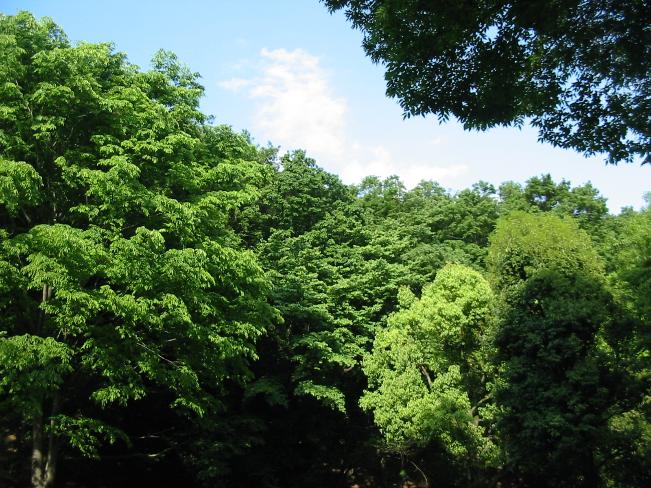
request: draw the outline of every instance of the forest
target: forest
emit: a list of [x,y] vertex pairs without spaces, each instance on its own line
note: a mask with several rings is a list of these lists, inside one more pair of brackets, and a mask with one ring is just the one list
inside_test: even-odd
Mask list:
[[[159,51],[146,71],[135,66],[111,44],[71,43],[56,22],[26,13],[0,16],[0,487],[143,487],[590,487],[631,488],[651,485],[651,191],[643,208],[611,213],[599,189],[540,174],[522,183],[507,181],[497,187],[482,181],[456,192],[429,180],[408,190],[398,177],[370,177],[348,186],[300,149],[282,154],[272,145],[260,146],[247,134],[216,123],[199,108],[204,89],[197,75],[171,52]],[[643,143],[618,146],[609,156],[610,163],[631,160],[649,150]],[[575,137],[565,146],[587,152],[600,150]],[[424,111],[409,102],[423,98],[408,92],[404,107]],[[556,133],[541,116],[539,128],[552,138]]]

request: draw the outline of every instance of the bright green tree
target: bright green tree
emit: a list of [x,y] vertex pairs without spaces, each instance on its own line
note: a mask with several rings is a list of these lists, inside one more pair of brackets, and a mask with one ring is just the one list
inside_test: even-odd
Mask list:
[[14,410],[31,426],[31,486],[52,486],[60,453],[71,446],[85,456],[97,456],[102,442],[129,438],[112,424],[106,412],[164,390],[167,401],[159,406],[193,417],[207,415],[218,406],[224,383],[247,375],[249,360],[255,357],[255,344],[270,316],[263,299],[268,285],[253,255],[237,248],[239,240],[227,225],[231,211],[254,198],[257,162],[239,158],[224,159],[210,146],[222,130],[206,126],[198,105],[202,92],[196,76],[166,52],[157,53],[151,71],[141,72],[107,44],[70,45],[61,30],[49,19],[35,20],[29,13],[0,17],[0,388],[0,402]]
[[363,408],[372,412],[374,419],[390,449],[403,455],[432,444],[441,448],[472,477],[475,469],[485,467],[496,461],[496,447],[490,438],[492,412],[491,403],[491,379],[493,372],[489,358],[490,319],[492,310],[493,294],[487,282],[478,272],[460,265],[448,265],[439,271],[434,282],[425,287],[419,300],[406,288],[401,293],[401,309],[390,316],[387,327],[378,330],[371,353],[365,357],[363,368],[368,378],[368,388],[360,402]]

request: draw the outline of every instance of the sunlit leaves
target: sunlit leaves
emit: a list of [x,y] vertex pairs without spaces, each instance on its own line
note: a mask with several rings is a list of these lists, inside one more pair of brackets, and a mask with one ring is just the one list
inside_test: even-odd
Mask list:
[[42,413],[42,399],[59,389],[63,383],[65,376],[71,372],[73,368],[72,364],[74,353],[73,349],[66,344],[49,337],[44,338],[31,335],[8,336],[0,335],[0,393],[19,409],[29,418]]
[[[0,70],[0,171],[0,324],[4,394],[2,399],[18,402],[26,416],[39,409],[58,426],[54,433],[87,456],[97,456],[102,440],[115,441],[122,435],[98,416],[97,408],[124,407],[155,392],[167,391],[167,402],[158,406],[201,416],[214,408],[226,382],[237,382],[248,376],[249,360],[256,358],[255,343],[275,314],[264,300],[269,285],[252,252],[242,250],[236,233],[228,226],[234,211],[256,198],[260,158],[256,148],[226,127],[208,127],[198,105],[203,91],[197,77],[168,52],[155,55],[153,71],[141,72],[108,44],[69,44],[54,23],[22,13],[14,17],[0,16],[0,35],[7,50],[1,55],[13,68]],[[60,389],[74,396],[55,401],[55,393]]]
[[486,363],[487,358],[482,351],[482,341],[486,341],[493,299],[489,285],[477,272],[459,265],[448,265],[441,270],[432,284],[426,287],[420,300],[405,290],[400,294],[402,309],[390,316],[387,327],[378,330],[371,353],[364,358],[364,371],[368,378],[369,388],[360,401],[362,407],[372,412],[375,421],[391,449],[404,453],[415,447],[423,447],[436,442],[463,463],[471,459],[480,464],[495,455],[495,447],[486,437],[486,426],[480,424],[478,408],[485,400],[489,367]]
[[17,162],[4,159],[0,159],[0,205],[4,205],[10,213],[16,214],[20,208],[33,206],[39,202],[40,198],[39,190],[42,184],[42,178],[32,166],[24,162]]

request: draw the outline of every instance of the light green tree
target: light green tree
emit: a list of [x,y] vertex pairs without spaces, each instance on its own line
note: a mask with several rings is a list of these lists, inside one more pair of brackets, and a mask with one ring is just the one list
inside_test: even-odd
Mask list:
[[471,474],[471,469],[488,465],[495,461],[496,448],[490,437],[492,412],[491,399],[491,379],[493,372],[488,360],[490,325],[493,295],[487,281],[477,272],[461,265],[446,265],[437,275],[433,283],[425,287],[419,300],[409,290],[403,289],[400,294],[401,309],[389,317],[387,327],[378,331],[371,352],[364,359],[363,369],[368,378],[368,388],[359,402],[363,408],[372,412],[374,419],[390,449],[402,454],[433,444],[440,446]]

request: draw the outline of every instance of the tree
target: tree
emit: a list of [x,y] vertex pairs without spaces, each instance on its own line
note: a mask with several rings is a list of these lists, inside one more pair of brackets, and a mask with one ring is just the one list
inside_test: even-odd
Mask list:
[[474,470],[485,468],[496,461],[496,447],[489,438],[492,396],[490,389],[491,364],[488,360],[490,318],[492,310],[493,294],[487,282],[478,272],[461,265],[448,265],[441,269],[432,283],[424,288],[421,299],[417,299],[408,289],[401,291],[401,309],[389,317],[387,327],[378,330],[371,353],[365,357],[363,367],[368,379],[368,389],[359,401],[362,407],[372,412],[376,423],[390,449],[404,455],[432,444],[438,445],[452,458],[454,463],[463,467],[468,477],[473,479]]
[[304,485],[331,486],[356,481],[364,469],[379,464],[373,447],[368,441],[370,421],[356,403],[365,382],[360,366],[362,355],[368,351],[375,329],[394,306],[397,290],[407,274],[406,269],[396,262],[407,246],[395,233],[384,232],[368,224],[372,215],[354,201],[354,193],[335,176],[318,167],[315,162],[299,151],[282,158],[280,167],[274,168],[261,191],[260,199],[240,214],[244,233],[256,228],[255,249],[272,285],[269,302],[281,312],[283,321],[258,343],[259,359],[254,365],[255,376],[245,391],[245,407],[263,427],[257,442],[233,463],[237,482],[266,486]]
[[293,364],[292,381],[296,383],[294,393],[315,397],[325,404],[344,413],[347,409],[343,386],[352,375],[350,371],[359,363],[374,333],[375,328],[390,308],[405,272],[404,268],[390,259],[387,248],[392,244],[389,238],[380,244],[374,241],[374,235],[362,226],[362,222],[341,212],[335,211],[324,218],[309,231],[292,238],[289,231],[276,232],[260,247],[262,263],[269,269],[274,289],[271,295],[272,304],[280,310],[284,318],[283,333],[279,338],[283,351],[290,351]]
[[609,419],[609,442],[612,453],[605,461],[605,473],[613,485],[626,487],[643,486],[651,483],[651,358],[648,352],[651,348],[651,293],[651,210],[651,195],[647,194],[647,206],[637,212],[629,208],[613,218],[602,249],[606,259],[609,283],[624,311],[621,323],[610,331],[611,342],[618,344],[615,361],[629,373],[620,383],[624,390],[617,413]]
[[247,377],[249,361],[256,356],[255,342],[273,315],[265,302],[268,284],[252,253],[238,249],[239,239],[228,225],[230,212],[255,197],[256,161],[223,158],[212,149],[223,130],[207,126],[198,106],[202,91],[196,76],[165,51],[157,54],[151,71],[141,72],[107,44],[70,45],[59,28],[49,19],[37,20],[27,13],[0,17],[0,235],[0,405],[17,412],[32,428],[19,436],[31,439],[31,485],[40,488],[52,486],[60,453],[71,447],[87,457],[98,457],[102,441],[130,440],[107,412],[151,398],[155,407],[191,418],[203,417],[218,408],[225,384]]
[[357,187],[358,195],[355,205],[361,208],[368,219],[368,227],[373,230],[377,241],[387,240],[385,244],[387,259],[401,263],[409,269],[405,282],[418,291],[427,283],[432,282],[436,274],[448,261],[482,268],[488,237],[493,229],[498,216],[498,203],[494,197],[495,189],[489,184],[480,181],[471,188],[452,194],[433,181],[423,181],[411,191],[405,191],[404,186],[397,177],[393,176],[383,180],[369,176]]
[[358,205],[368,210],[375,218],[385,219],[398,211],[405,197],[405,188],[398,176],[394,175],[382,180],[376,176],[368,176],[364,178],[360,184],[356,187],[358,199]]
[[651,91],[651,35],[647,28],[651,20],[648,2],[644,0],[621,1],[611,0],[536,0],[469,2],[370,0],[322,0],[331,11],[344,9],[353,26],[364,33],[363,47],[372,60],[386,65],[387,95],[398,98],[406,116],[434,114],[443,122],[453,115],[468,129],[485,129],[495,126],[521,125],[528,121],[539,130],[539,138],[556,146],[573,149],[588,155],[604,152],[609,163],[640,161],[648,164],[651,141],[651,110],[648,101]]
[[598,486],[600,457],[607,457],[602,448],[616,393],[615,382],[606,357],[612,352],[604,338],[613,318],[613,298],[606,289],[602,263],[588,237],[573,221],[548,214],[529,214],[515,212],[499,221],[489,249],[489,267],[501,299],[496,339],[497,354],[501,371],[496,400],[501,412],[498,427],[506,456],[508,469],[515,478],[514,483],[519,486]]
[[627,301],[631,303],[634,312],[639,318],[642,323],[649,323],[651,319],[651,297],[648,292],[651,286],[651,193],[646,193],[646,200],[647,205],[637,213],[629,209],[618,216],[614,223],[614,227],[605,247],[607,255],[608,269],[619,283]]
[[256,234],[257,239],[268,238],[272,230],[290,230],[293,235],[298,235],[308,231],[330,211],[334,208],[336,203],[347,204],[353,200],[352,191],[340,181],[338,177],[318,167],[314,159],[307,157],[304,151],[299,150],[283,155],[279,163],[273,160],[266,168],[269,172],[266,183],[255,206],[249,206],[241,213],[240,218],[245,234]]
[[503,183],[500,187],[501,208],[504,214],[514,210],[549,212],[562,216],[572,216],[582,229],[587,231],[594,237],[598,237],[604,230],[604,223],[608,214],[606,200],[590,183],[572,188],[570,182],[563,180],[556,184],[548,173],[528,179],[524,188],[519,184],[512,182]]

